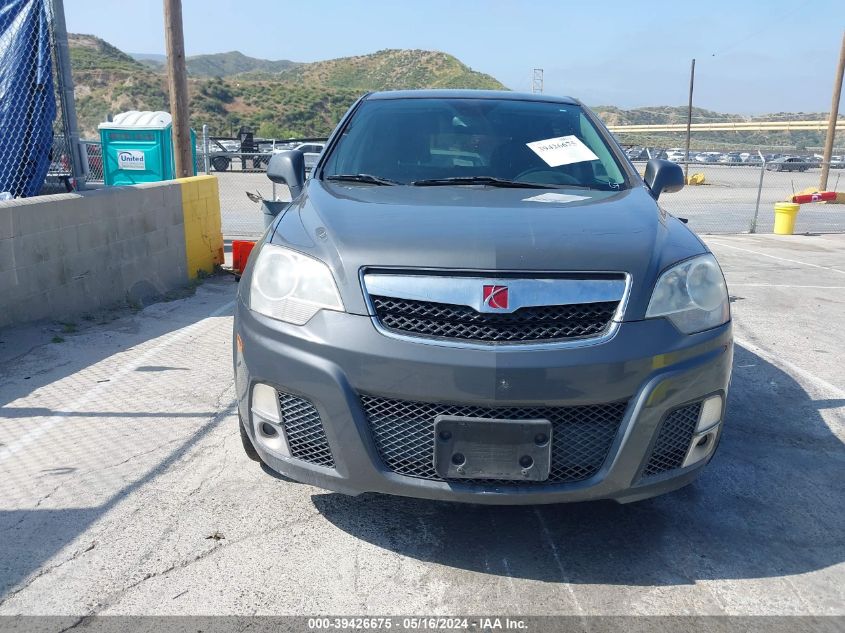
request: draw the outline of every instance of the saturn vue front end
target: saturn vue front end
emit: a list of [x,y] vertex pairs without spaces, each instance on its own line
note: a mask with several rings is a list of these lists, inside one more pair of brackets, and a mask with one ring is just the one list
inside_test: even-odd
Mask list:
[[239,285],[233,348],[241,433],[247,454],[294,480],[349,494],[370,492],[490,504],[552,503],[596,499],[630,502],[673,490],[692,481],[712,457],[720,440],[733,353],[729,301],[723,275],[715,258],[686,224],[658,207],[657,197],[683,187],[681,168],[665,161],[650,161],[643,180],[604,127],[588,109],[574,99],[485,91],[409,91],[368,94],[358,101],[339,124],[307,181],[302,156],[296,151],[275,155],[267,176],[290,187],[293,199],[255,247]]

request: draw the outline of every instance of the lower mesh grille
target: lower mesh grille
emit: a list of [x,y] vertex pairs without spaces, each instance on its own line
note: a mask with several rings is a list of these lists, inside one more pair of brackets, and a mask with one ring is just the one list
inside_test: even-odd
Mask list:
[[689,448],[701,410],[701,402],[679,408],[667,415],[662,424],[650,457],[643,474],[649,476],[660,474],[675,469],[680,468]]
[[491,483],[507,485],[538,485],[580,481],[592,477],[604,463],[627,407],[627,402],[571,407],[500,407],[492,408],[476,406],[439,404],[398,400],[362,395],[361,400],[379,454],[386,467],[399,474],[433,480],[442,480],[435,471],[433,463],[435,417],[441,415],[505,419],[548,419],[552,424],[552,459],[549,479],[544,482],[534,482],[491,480],[459,480],[463,483]]
[[291,456],[320,466],[333,467],[334,463],[319,413],[311,402],[299,397],[279,391],[279,401],[283,423]]

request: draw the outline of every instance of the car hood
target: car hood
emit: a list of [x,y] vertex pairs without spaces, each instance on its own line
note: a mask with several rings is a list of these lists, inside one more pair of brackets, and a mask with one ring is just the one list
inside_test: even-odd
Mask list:
[[[554,190],[497,188],[485,186],[412,187],[330,183],[312,179],[307,182],[302,195],[285,210],[271,238],[272,243],[288,246],[321,259],[330,265],[348,312],[367,314],[360,283],[360,270],[371,267],[478,270],[493,275],[497,271],[617,271],[631,274],[632,284],[626,321],[643,317],[657,274],[671,263],[707,251],[700,241],[680,221],[662,211],[643,185],[622,191]],[[543,202],[536,197],[581,196],[583,200]]]

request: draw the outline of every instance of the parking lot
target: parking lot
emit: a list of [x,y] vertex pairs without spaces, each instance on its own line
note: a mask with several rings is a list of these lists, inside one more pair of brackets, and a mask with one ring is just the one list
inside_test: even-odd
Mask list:
[[611,502],[539,507],[483,507],[367,495],[353,499],[275,477],[245,457],[238,434],[231,364],[232,309],[236,286],[231,277],[211,278],[191,296],[150,306],[141,311],[97,314],[77,324],[17,328],[2,332],[0,383],[0,614],[488,614],[651,615],[668,614],[788,614],[845,615],[845,497],[841,494],[845,460],[845,376],[840,359],[845,342],[845,236],[717,236],[706,239],[724,267],[731,293],[736,340],[735,365],[726,426],[719,453],[697,483],[670,495],[622,507]]
[[[748,232],[754,221],[761,167],[756,165],[727,166],[690,164],[689,174],[704,173],[705,184],[697,186],[689,185],[679,192],[662,196],[659,203],[672,213],[689,220],[690,226],[700,233],[729,234]],[[219,180],[224,235],[229,238],[253,237],[263,232],[263,221],[259,205],[249,200],[245,192],[259,192],[266,198],[273,198],[273,187],[264,172],[230,171],[215,173]],[[786,200],[794,193],[819,184],[819,169],[811,169],[805,172],[786,172],[764,171],[756,230],[760,233],[771,233],[774,222],[773,204]],[[816,205],[803,205],[796,224],[796,232],[822,232],[841,231],[845,225],[845,205]],[[845,185],[845,170],[831,170],[828,189],[841,191]],[[283,199],[290,199],[286,187],[277,185],[277,194]],[[645,167],[644,163],[634,163],[641,174]]]

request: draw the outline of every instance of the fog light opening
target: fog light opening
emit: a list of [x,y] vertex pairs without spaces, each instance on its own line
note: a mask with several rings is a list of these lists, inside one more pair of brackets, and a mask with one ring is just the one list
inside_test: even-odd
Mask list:
[[269,438],[274,438],[278,436],[278,431],[270,424],[266,422],[262,422],[259,427],[261,432],[264,437]]
[[710,456],[715,447],[715,441],[718,430],[718,425],[703,433],[693,437],[689,449],[681,467],[687,467],[706,459]]

